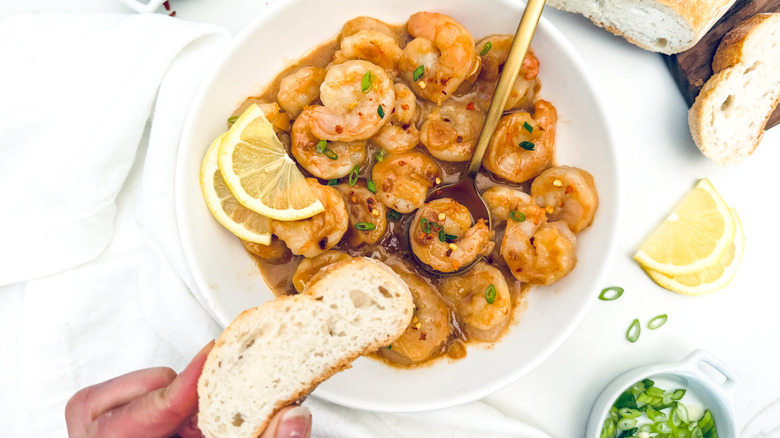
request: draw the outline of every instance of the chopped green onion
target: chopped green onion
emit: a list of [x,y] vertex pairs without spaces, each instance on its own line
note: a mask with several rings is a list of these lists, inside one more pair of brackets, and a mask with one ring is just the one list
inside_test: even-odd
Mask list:
[[445,241],[452,241],[456,239],[457,237],[458,236],[447,234],[445,234]]
[[420,65],[414,70],[413,75],[413,79],[415,82],[417,81],[424,75],[425,69],[424,65]]
[[363,75],[361,83],[361,89],[363,93],[367,93],[370,89],[371,88],[374,76],[373,73],[369,70]]
[[377,109],[377,112],[381,119],[383,119],[385,115],[385,113],[382,105],[379,105]]
[[627,430],[632,428],[637,424],[637,420],[634,418],[623,418],[617,422],[617,428],[620,430]]
[[671,426],[666,422],[655,422],[652,427],[654,432],[665,434],[669,434],[672,430]]
[[513,210],[511,211],[510,212],[510,218],[517,222],[524,222],[526,219],[525,213]]
[[689,417],[687,408],[682,402],[677,402],[673,411],[673,423],[674,421],[674,415],[676,415],[682,423],[687,424],[689,423]]
[[390,209],[387,210],[386,216],[390,219],[396,221],[401,219],[402,215],[398,212],[394,210]]
[[232,116],[227,119],[228,123],[230,123],[232,124],[236,122],[238,118],[238,116]]
[[668,318],[666,314],[662,314],[653,318],[648,322],[647,326],[650,330],[654,330],[662,326],[666,323]]
[[324,152],[324,155],[330,159],[332,160],[336,160],[338,159],[338,155],[332,150],[328,148],[326,148]]
[[315,147],[315,152],[318,153],[324,153],[327,148],[327,141],[325,140],[321,140],[319,141],[318,141]]
[[386,153],[385,152],[383,149],[380,149],[380,150],[376,152],[374,156],[377,162],[382,162],[384,158]]
[[392,345],[388,345],[384,348],[388,349],[392,349]]
[[339,183],[339,179],[332,179],[328,181],[328,185],[331,186],[337,185]]
[[376,186],[374,182],[370,179],[367,179],[367,187],[370,192],[376,194]]
[[523,141],[521,142],[520,142],[519,146],[526,150],[531,151],[533,151],[535,146],[534,143],[527,141]]
[[527,122],[524,122],[523,127],[526,130],[530,133],[534,132],[533,131],[533,127]]
[[650,396],[655,397],[663,397],[664,393],[664,390],[660,388],[653,386],[648,388],[644,391]]
[[349,175],[349,179],[348,180],[350,187],[354,187],[358,179],[358,174],[360,170],[359,166],[355,165],[351,171]]
[[355,228],[362,231],[366,231],[375,230],[376,226],[372,223],[364,222],[360,222],[355,224]]
[[446,242],[446,234],[442,228],[438,233],[438,237],[441,242]]
[[488,304],[493,304],[495,300],[497,294],[495,286],[491,283],[486,289],[485,293],[485,297]]
[[618,412],[621,417],[628,418],[636,418],[638,417],[642,414],[639,410],[626,407],[622,408],[620,408]]
[[431,223],[425,218],[423,216],[420,220],[421,227],[423,232],[427,234],[431,233]]
[[677,389],[673,393],[672,392],[671,399],[676,401],[681,400],[687,391],[686,389]]
[[703,434],[702,429],[697,426],[694,426],[691,430],[691,435],[690,433],[691,438],[703,438]]
[[492,42],[488,41],[489,42],[486,42],[479,54],[481,56],[485,56],[489,51],[492,47]]
[[640,335],[641,330],[639,320],[635,318],[629,327],[626,332],[626,337],[629,342],[633,343],[637,341]]
[[620,287],[616,286],[611,286],[613,287],[603,288],[599,296],[599,299],[605,301],[610,301],[618,299],[623,293],[624,289]]

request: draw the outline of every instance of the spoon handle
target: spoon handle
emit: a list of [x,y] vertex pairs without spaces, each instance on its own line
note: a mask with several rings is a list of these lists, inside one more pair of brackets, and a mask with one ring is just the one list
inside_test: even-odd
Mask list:
[[477,144],[466,175],[472,178],[477,174],[481,166],[482,159],[491,140],[497,125],[501,117],[515,80],[520,70],[534,33],[546,0],[529,0],[523,14],[511,46],[484,122]]

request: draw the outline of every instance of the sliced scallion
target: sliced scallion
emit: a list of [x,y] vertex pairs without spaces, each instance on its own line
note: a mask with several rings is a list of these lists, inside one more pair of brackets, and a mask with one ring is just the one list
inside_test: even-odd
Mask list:
[[361,89],[363,93],[368,93],[368,92],[371,88],[373,81],[374,76],[372,72],[369,69],[363,76],[361,82]]
[[350,187],[354,187],[358,179],[358,175],[360,170],[359,166],[355,165],[351,171],[349,175],[349,179],[348,180]]
[[528,151],[533,151],[535,147],[534,143],[527,141],[523,141],[518,145],[522,148]]
[[427,234],[430,234],[431,230],[431,224],[426,218],[422,217],[420,219],[420,223],[422,231]]
[[420,65],[414,70],[413,75],[413,79],[415,82],[419,80],[424,75],[425,69],[424,65]]
[[370,192],[375,194],[376,192],[376,186],[374,182],[370,179],[367,179],[366,184],[367,182],[367,188]]
[[530,133],[534,132],[533,131],[533,127],[527,122],[524,122],[523,127],[524,129]]
[[355,228],[362,231],[366,231],[375,230],[376,226],[372,223],[364,222],[360,222],[355,224]]
[[613,287],[603,288],[598,298],[603,301],[610,301],[618,299],[623,293],[624,289],[620,287],[616,286],[611,286]]
[[379,105],[377,109],[377,112],[381,119],[383,119],[385,115],[385,113],[382,105]]
[[238,118],[238,116],[232,116],[227,119],[228,123],[230,123],[232,124],[236,122]]
[[523,222],[527,219],[524,213],[519,211],[513,210],[511,211],[510,212],[510,218],[515,221],[518,222]]
[[631,324],[628,328],[626,332],[626,338],[629,342],[633,343],[637,341],[640,335],[641,330],[641,326],[638,319],[634,319]]
[[486,289],[485,293],[485,297],[488,304],[493,304],[495,300],[497,294],[495,286],[491,283]]
[[334,186],[338,184],[339,183],[339,179],[332,179],[328,181],[328,185],[330,186]]
[[382,162],[384,158],[386,153],[385,152],[383,149],[380,149],[380,150],[376,152],[374,156],[377,162]]
[[400,220],[403,216],[398,212],[394,210],[390,209],[389,208],[386,214],[387,218],[388,218],[394,221]]
[[489,41],[485,43],[482,49],[479,54],[481,56],[485,56],[489,51],[492,47],[492,42]]
[[321,140],[319,141],[318,141],[315,147],[315,152],[318,153],[323,154],[327,148],[327,141],[325,140]]
[[338,155],[332,150],[328,148],[326,148],[324,152],[324,155],[328,158],[332,160],[336,160],[338,159]]
[[647,326],[650,330],[654,330],[662,326],[667,322],[668,317],[666,314],[662,314],[652,318],[648,323]]

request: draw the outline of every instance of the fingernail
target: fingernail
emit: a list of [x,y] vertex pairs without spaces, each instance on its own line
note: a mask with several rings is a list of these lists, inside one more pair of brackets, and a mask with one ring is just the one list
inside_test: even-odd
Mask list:
[[307,437],[311,424],[311,413],[307,407],[301,406],[296,406],[286,411],[282,417],[276,433],[275,438],[302,438]]

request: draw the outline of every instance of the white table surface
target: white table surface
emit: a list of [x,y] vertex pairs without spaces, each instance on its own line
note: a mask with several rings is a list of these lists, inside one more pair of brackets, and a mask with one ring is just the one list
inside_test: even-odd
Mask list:
[[[679,360],[695,349],[702,348],[723,361],[740,379],[733,400],[742,437],[780,437],[780,316],[780,288],[773,275],[780,259],[777,249],[780,244],[774,221],[780,216],[780,202],[773,198],[780,175],[780,127],[768,132],[753,157],[733,168],[720,168],[701,155],[692,142],[687,125],[687,108],[659,55],[642,50],[572,14],[563,13],[547,7],[544,14],[584,57],[602,94],[621,154],[620,159],[627,196],[623,204],[623,227],[616,255],[604,286],[619,285],[626,291],[617,302],[596,302],[575,332],[552,356],[523,378],[484,400],[496,408],[545,431],[555,437],[582,437],[591,405],[603,387],[617,375],[635,366]],[[678,295],[656,286],[631,258],[632,252],[701,176],[709,178],[731,206],[737,209],[744,227],[746,242],[745,257],[737,276],[727,288],[707,296],[693,297]],[[178,18],[221,25],[235,35],[271,3],[260,0],[170,0]],[[86,11],[131,12],[117,0],[82,0],[73,3],[54,0],[30,0],[0,3],[0,16],[27,11]],[[661,312],[669,315],[668,323],[654,332],[646,330],[634,345],[625,340],[625,330],[635,317],[644,322]]]

